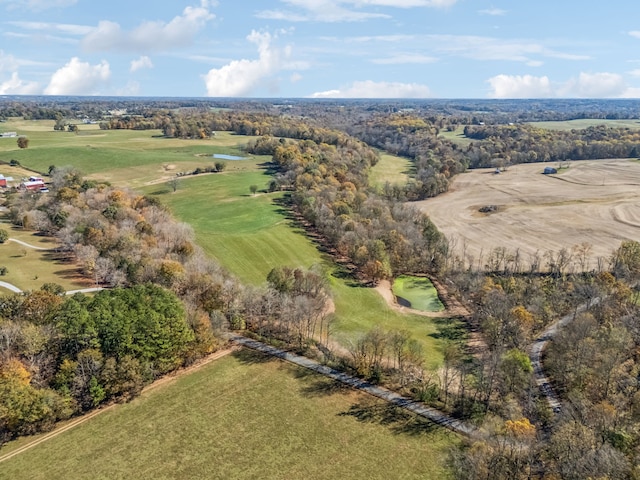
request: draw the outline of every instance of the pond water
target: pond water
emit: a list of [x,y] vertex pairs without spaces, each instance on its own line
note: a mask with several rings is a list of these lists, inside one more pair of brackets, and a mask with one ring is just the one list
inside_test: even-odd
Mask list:
[[213,158],[228,160],[232,161],[237,160],[243,160],[247,158],[238,156],[223,154],[212,154]]
[[392,290],[399,304],[403,306],[423,311],[436,312],[444,310],[444,306],[440,300],[437,291],[428,278],[423,277],[403,276],[397,278],[393,285]]

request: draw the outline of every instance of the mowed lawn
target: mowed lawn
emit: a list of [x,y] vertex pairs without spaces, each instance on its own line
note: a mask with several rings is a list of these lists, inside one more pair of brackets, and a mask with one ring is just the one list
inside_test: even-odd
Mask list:
[[413,164],[410,159],[380,152],[380,159],[376,165],[371,170],[369,177],[370,184],[373,186],[383,186],[388,182],[391,184],[398,184],[403,185],[407,183],[409,179],[409,175],[413,170]]
[[[81,276],[77,266],[64,260],[58,253],[32,249],[11,241],[0,244],[0,265],[9,269],[6,275],[0,276],[0,280],[13,284],[22,290],[29,290],[41,288],[42,284],[51,282],[60,284],[67,290],[75,290],[92,286],[89,280]],[[13,227],[5,223],[0,223],[0,227],[8,232],[10,237],[23,241],[29,244],[43,248],[55,248],[56,243],[53,239],[36,235],[32,232]],[[8,293],[7,289],[0,287],[0,293]]]
[[334,339],[347,348],[362,335],[375,326],[388,330],[408,330],[424,347],[426,365],[436,367],[442,360],[438,338],[438,328],[431,318],[401,313],[390,308],[375,290],[357,284],[348,278],[340,278],[339,270],[328,256],[321,254],[317,247],[289,217],[286,208],[277,204],[283,193],[260,193],[251,196],[250,185],[256,185],[263,189],[271,178],[261,170],[251,171],[227,172],[184,179],[176,193],[165,186],[146,187],[143,191],[160,199],[179,219],[193,226],[198,243],[203,249],[244,282],[255,285],[265,285],[268,272],[276,266],[284,266],[308,268],[317,265],[329,272],[332,293],[336,309],[335,321],[332,327]]
[[79,125],[79,133],[53,131],[53,121],[28,121],[14,119],[2,124],[2,129],[26,135],[30,141],[28,149],[19,149],[15,138],[0,139],[0,161],[17,160],[22,165],[39,172],[47,173],[51,165],[60,166],[72,165],[83,173],[121,185],[139,186],[163,177],[169,178],[182,171],[191,171],[196,168],[212,166],[216,160],[211,156],[216,153],[244,156],[243,147],[252,137],[236,135],[230,132],[217,132],[211,139],[197,140],[188,140],[164,138],[160,130],[100,130],[98,125]]
[[450,478],[444,466],[448,450],[460,440],[455,435],[426,421],[364,394],[339,386],[330,380],[300,368],[247,351],[217,360],[195,372],[152,390],[130,403],[121,405],[92,419],[87,422],[0,464],[0,479],[112,479],[150,478],[157,479],[443,479]]

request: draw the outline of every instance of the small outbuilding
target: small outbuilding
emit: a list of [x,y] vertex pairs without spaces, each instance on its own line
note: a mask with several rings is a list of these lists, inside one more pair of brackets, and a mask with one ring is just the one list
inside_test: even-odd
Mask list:
[[552,174],[557,174],[557,169],[552,167],[545,167],[543,173],[543,174],[547,175]]

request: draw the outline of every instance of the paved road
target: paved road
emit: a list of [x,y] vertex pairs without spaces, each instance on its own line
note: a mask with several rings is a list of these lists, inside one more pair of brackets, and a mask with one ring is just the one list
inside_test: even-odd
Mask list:
[[553,339],[558,333],[560,329],[565,327],[575,319],[578,314],[599,303],[602,300],[598,297],[576,308],[575,312],[564,316],[549,326],[532,344],[529,349],[529,355],[534,371],[534,376],[537,384],[541,392],[546,398],[549,405],[553,412],[557,414],[561,412],[561,401],[551,385],[550,379],[545,375],[542,359],[543,352],[549,341]]
[[318,373],[387,401],[397,406],[415,413],[439,425],[467,436],[473,436],[476,432],[475,428],[459,420],[453,418],[438,410],[432,408],[379,386],[374,385],[361,379],[333,369],[308,358],[291,353],[239,335],[230,335],[229,340],[242,346],[268,354],[311,370]]

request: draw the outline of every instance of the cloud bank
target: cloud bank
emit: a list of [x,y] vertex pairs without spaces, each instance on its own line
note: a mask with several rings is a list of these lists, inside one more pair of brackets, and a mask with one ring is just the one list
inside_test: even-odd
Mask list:
[[311,98],[427,98],[431,96],[429,88],[425,85],[414,83],[386,82],[376,82],[369,80],[367,81],[357,81],[348,86],[337,89],[320,92],[316,92],[310,95]]
[[87,62],[81,62],[78,57],[73,57],[66,65],[59,69],[53,74],[49,84],[44,91],[44,95],[90,95],[97,94],[100,88],[108,82],[111,76],[110,66],[104,59],[100,64],[92,65]]

